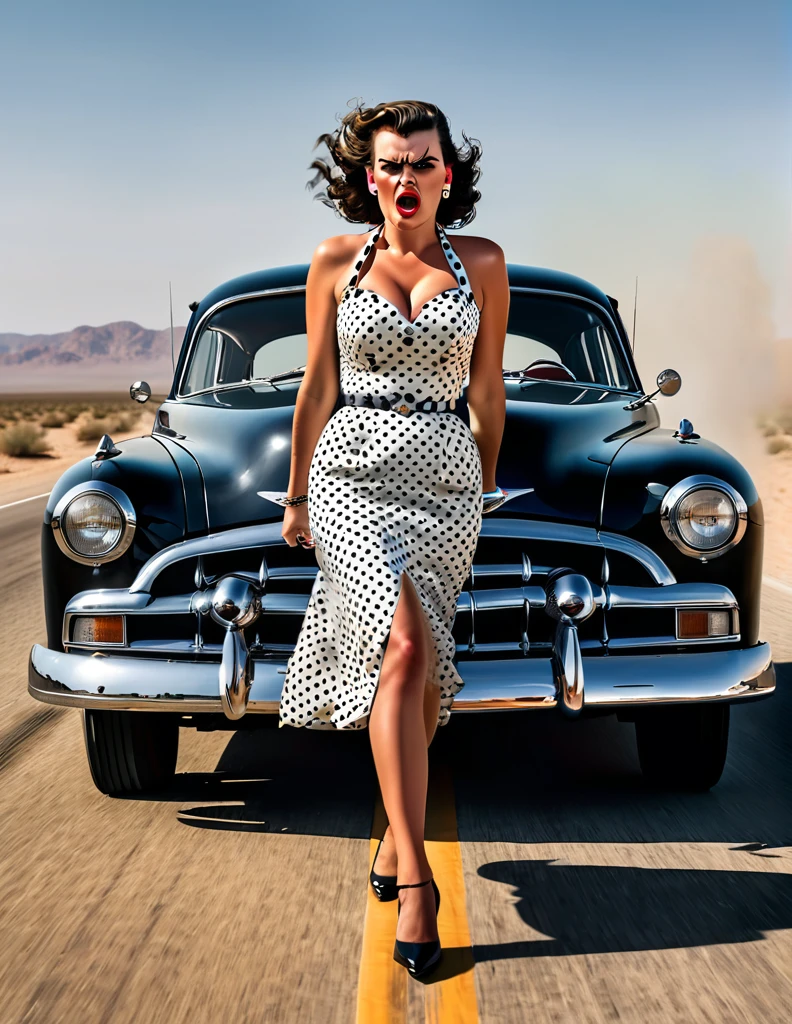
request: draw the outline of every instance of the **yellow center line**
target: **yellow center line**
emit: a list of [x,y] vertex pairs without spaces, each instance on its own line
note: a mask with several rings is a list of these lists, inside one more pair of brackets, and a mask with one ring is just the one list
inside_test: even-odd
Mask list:
[[[407,1024],[408,1003],[413,1007],[423,994],[424,1020],[430,1024],[479,1024],[474,977],[474,963],[467,914],[462,860],[457,828],[453,783],[450,770],[445,764],[431,767],[427,805],[426,828],[426,850],[441,897],[438,919],[438,930],[443,950],[442,963],[424,982],[410,978],[406,969],[392,960],[397,918],[397,901],[380,904],[367,884],[366,913],[358,985],[356,1024]],[[369,867],[386,825],[384,809],[378,796],[371,829]],[[407,986],[418,986],[411,992]]]

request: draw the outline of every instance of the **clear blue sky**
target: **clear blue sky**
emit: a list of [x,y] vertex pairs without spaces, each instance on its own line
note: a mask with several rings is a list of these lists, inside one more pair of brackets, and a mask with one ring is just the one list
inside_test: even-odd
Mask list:
[[349,99],[427,98],[445,109],[457,139],[461,129],[481,140],[484,152],[478,217],[465,231],[495,238],[511,261],[557,267],[587,277],[621,300],[630,320],[635,274],[640,276],[639,313],[662,305],[665,289],[685,282],[696,246],[738,239],[749,268],[769,288],[767,304],[777,335],[792,335],[792,312],[788,299],[792,137],[789,8],[779,1],[673,0],[653,5],[619,0],[536,2],[372,3],[148,2],[129,4],[27,0],[4,9],[0,42],[0,185],[0,331],[49,332],[127,318],[158,328],[168,323],[168,281],[172,279],[177,323],[187,322],[187,304],[230,276],[268,265],[306,261],[322,237],[352,229],[304,191],[317,134],[334,128]]

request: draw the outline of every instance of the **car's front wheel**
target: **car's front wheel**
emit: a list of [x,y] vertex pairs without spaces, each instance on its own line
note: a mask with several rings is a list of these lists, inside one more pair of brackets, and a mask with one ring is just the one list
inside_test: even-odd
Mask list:
[[637,746],[641,769],[645,780],[653,786],[704,792],[714,786],[720,779],[727,756],[730,704],[703,704],[687,706],[659,706],[643,710],[635,719]]
[[174,777],[178,750],[179,730],[178,720],[170,715],[144,711],[124,711],[83,709],[83,729],[87,756],[94,784],[102,792],[109,795],[125,795],[157,790],[167,785]]

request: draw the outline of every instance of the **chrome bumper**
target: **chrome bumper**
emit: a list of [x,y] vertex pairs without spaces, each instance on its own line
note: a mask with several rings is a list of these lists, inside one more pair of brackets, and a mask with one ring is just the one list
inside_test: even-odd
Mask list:
[[[218,686],[218,660],[191,661],[156,659],[91,652],[57,652],[36,644],[30,652],[28,693],[46,703],[77,707],[193,713],[223,713]],[[585,657],[585,688],[581,696],[583,708],[644,706],[649,704],[751,700],[770,695],[775,690],[775,672],[769,643],[762,642],[748,649],[594,657]],[[466,685],[454,702],[454,712],[565,707],[563,683],[553,659],[521,658],[512,660],[461,661],[456,665]],[[278,713],[285,659],[251,659],[250,713]]]

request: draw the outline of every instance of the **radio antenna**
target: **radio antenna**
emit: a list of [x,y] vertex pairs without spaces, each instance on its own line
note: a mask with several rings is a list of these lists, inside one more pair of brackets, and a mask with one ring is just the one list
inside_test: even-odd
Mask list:
[[633,326],[632,349],[634,355],[635,349],[636,328],[637,306],[638,282],[638,277],[636,274],[635,283],[634,306]]
[[170,332],[171,344],[172,368],[175,373],[175,358],[174,335],[173,312],[172,287],[170,280],[169,283],[170,316]]

